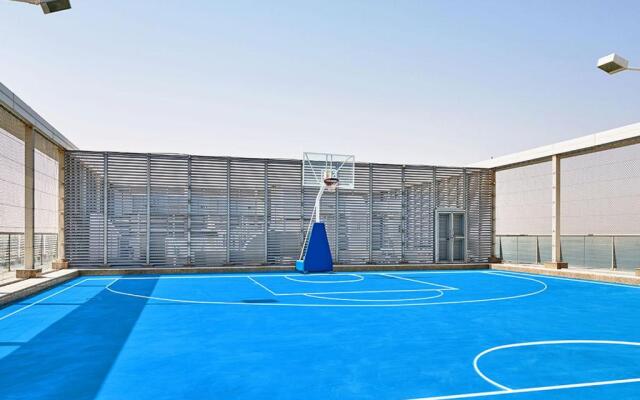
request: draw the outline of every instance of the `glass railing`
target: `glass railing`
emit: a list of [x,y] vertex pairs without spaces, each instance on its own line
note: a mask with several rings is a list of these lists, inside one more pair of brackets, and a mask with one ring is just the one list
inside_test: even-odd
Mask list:
[[[640,267],[640,235],[561,235],[561,258],[571,266],[628,271],[632,271]],[[551,235],[497,235],[495,243],[495,253],[505,262],[524,264],[541,264],[551,260]]]
[[[24,265],[24,234],[20,233],[0,232],[0,269],[6,271],[11,271]],[[57,257],[57,234],[47,233],[34,233],[34,262],[35,266],[47,268]]]

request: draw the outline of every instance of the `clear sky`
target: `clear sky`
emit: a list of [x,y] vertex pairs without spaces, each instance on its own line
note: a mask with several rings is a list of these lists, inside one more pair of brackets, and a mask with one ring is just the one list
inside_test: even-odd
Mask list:
[[44,16],[37,6],[0,0],[0,79],[82,149],[298,158],[303,151],[353,153],[361,161],[459,165],[640,121],[640,72],[608,76],[595,68],[596,58],[615,51],[640,65],[640,2],[636,1],[346,1],[240,1],[188,0],[182,1],[72,0],[73,10]]

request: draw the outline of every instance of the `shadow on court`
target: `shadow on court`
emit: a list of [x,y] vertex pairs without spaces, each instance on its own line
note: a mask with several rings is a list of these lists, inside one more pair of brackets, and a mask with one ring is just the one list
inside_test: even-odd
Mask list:
[[[142,299],[125,296],[116,296],[104,290],[44,330],[10,354],[0,360],[0,399],[80,399],[85,400],[94,399],[139,317],[147,301]],[[136,292],[142,295],[151,295],[157,282],[154,278],[136,282]]]

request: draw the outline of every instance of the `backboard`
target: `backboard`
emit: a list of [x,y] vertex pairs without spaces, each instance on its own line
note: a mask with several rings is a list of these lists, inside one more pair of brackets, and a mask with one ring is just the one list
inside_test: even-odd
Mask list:
[[319,153],[305,152],[303,155],[303,186],[324,187],[326,178],[337,178],[339,181],[339,187],[343,189],[354,189],[355,185],[355,155],[345,155],[326,153]]

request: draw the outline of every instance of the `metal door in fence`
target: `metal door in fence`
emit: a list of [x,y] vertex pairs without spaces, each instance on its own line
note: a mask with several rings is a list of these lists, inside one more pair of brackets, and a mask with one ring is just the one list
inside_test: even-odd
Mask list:
[[466,213],[462,210],[436,210],[436,220],[437,246],[436,248],[437,254],[436,258],[438,262],[464,262],[466,258]]

